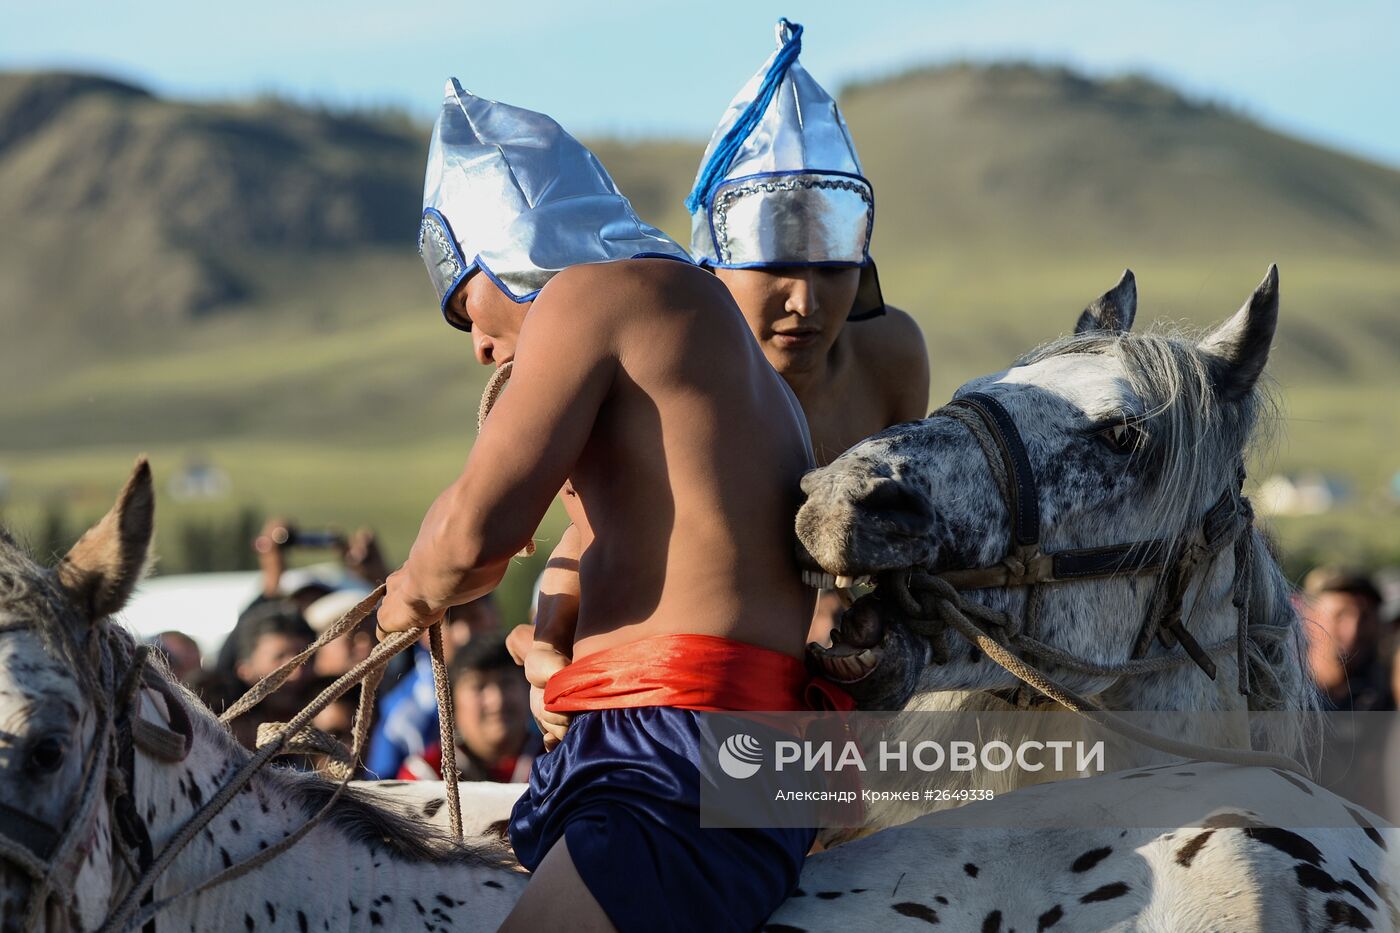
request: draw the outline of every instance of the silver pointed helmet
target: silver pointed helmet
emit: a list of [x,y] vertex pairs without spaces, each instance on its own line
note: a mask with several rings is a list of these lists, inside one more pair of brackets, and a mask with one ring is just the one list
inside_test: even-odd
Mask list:
[[798,63],[803,28],[784,19],[777,26],[778,47],[732,101],[708,145],[687,205],[692,215],[692,254],[704,265],[726,268],[823,265],[867,267],[874,283],[868,248],[874,219],[873,187],[864,176],[850,133],[834,99]]
[[447,315],[446,304],[456,288],[470,273],[481,271],[515,302],[531,301],[552,277],[570,265],[654,256],[691,261],[685,250],[662,232],[642,222],[595,155],[546,115],[477,97],[469,92],[454,78],[449,80],[429,146],[418,246],[447,320],[459,328],[470,329]]

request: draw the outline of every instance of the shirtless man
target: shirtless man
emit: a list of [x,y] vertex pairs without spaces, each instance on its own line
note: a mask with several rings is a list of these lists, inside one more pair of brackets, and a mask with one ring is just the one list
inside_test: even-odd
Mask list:
[[576,714],[561,742],[538,760],[509,827],[516,856],[536,874],[505,929],[646,930],[660,911],[698,929],[755,928],[792,891],[812,830],[701,830],[698,813],[699,771],[686,754],[700,742],[698,709],[804,709],[811,684],[801,659],[812,599],[799,576],[791,542],[800,475],[810,467],[809,442],[796,400],[764,359],[722,283],[693,266],[679,246],[640,222],[591,153],[542,115],[473,97],[452,81],[431,143],[420,246],[450,323],[470,331],[480,363],[513,364],[512,381],[487,419],[460,477],[432,504],[405,566],[389,577],[378,623],[386,632],[434,624],[447,609],[494,589],[566,480],[576,494],[569,505],[592,521],[572,529],[552,558],[557,565],[577,564],[578,614],[541,611],[527,667],[558,667],[542,697],[549,711]]
[[[778,48],[731,103],[709,144],[687,205],[692,214],[692,254],[728,286],[768,360],[797,395],[807,419],[818,465],[825,465],[857,442],[893,424],[924,418],[928,411],[929,363],[922,332],[908,313],[884,305],[869,245],[874,218],[874,193],[863,174],[850,134],[835,102],[798,62],[803,27],[780,19],[778,26]],[[824,642],[842,605],[831,593],[822,595],[810,638]]]

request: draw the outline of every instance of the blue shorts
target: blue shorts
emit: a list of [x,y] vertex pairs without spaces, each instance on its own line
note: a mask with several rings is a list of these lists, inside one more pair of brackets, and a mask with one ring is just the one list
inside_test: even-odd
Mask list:
[[561,744],[534,761],[528,788],[513,810],[508,832],[518,860],[533,871],[561,837],[566,839],[571,858],[584,883],[620,933],[666,929],[680,931],[748,931],[758,929],[796,887],[804,860],[815,837],[815,829],[701,828],[699,824],[701,713],[676,708],[644,707],[590,711],[575,715]]

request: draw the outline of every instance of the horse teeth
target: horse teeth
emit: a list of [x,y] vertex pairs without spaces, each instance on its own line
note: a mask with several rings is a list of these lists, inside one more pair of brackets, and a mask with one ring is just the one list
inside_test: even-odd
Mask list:
[[878,666],[878,659],[873,649],[864,649],[855,654],[839,654],[816,643],[811,643],[809,649],[830,679],[842,683],[852,683],[862,680]]
[[836,577],[833,575],[825,572],[822,576],[822,589],[832,589],[836,588]]
[[818,589],[822,588],[823,582],[823,575],[819,572],[807,570],[803,570],[801,576],[804,583],[809,586]]
[[836,589],[847,589],[856,584],[856,579],[848,575],[836,575],[834,583]]

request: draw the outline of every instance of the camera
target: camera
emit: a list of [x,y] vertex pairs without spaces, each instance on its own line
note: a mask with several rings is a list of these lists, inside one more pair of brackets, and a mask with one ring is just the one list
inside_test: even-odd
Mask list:
[[340,533],[329,529],[321,530],[307,531],[290,528],[282,528],[276,530],[271,537],[275,544],[280,547],[319,548],[332,548],[343,544],[344,540]]

